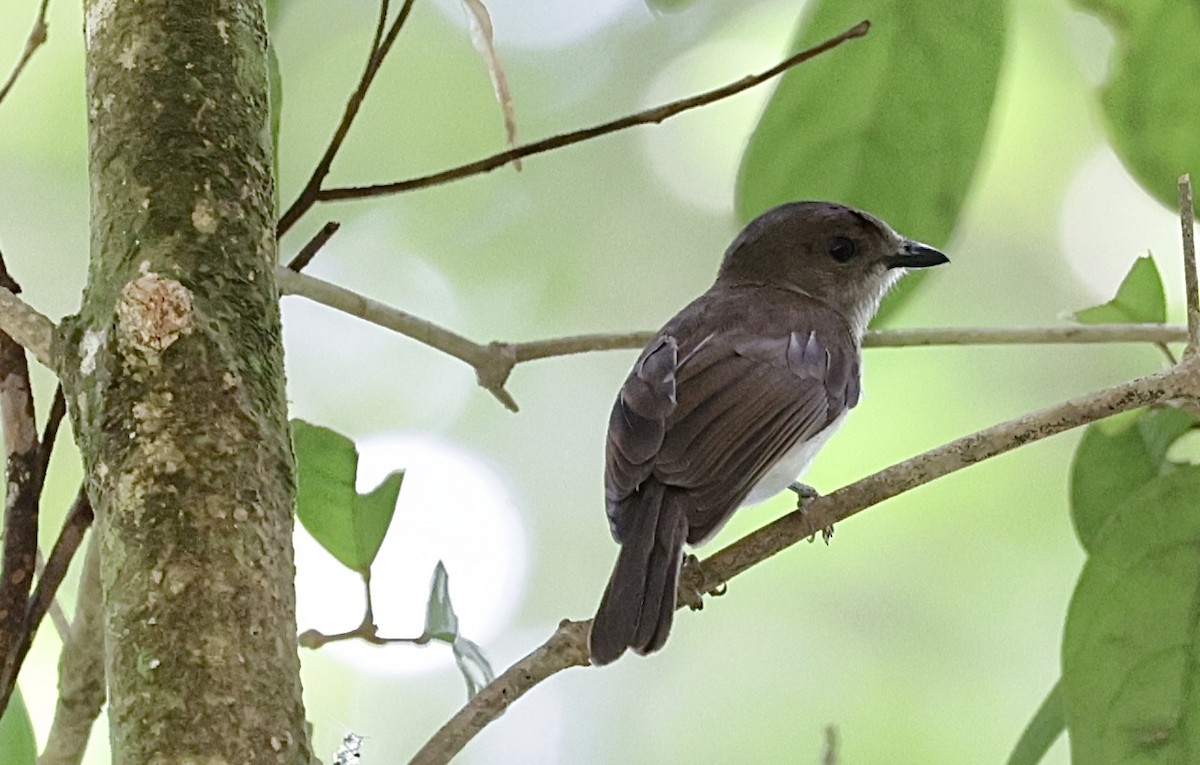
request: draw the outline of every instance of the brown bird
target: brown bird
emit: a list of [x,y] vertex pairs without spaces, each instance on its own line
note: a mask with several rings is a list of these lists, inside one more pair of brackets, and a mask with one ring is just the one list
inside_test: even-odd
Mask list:
[[593,664],[608,664],[630,648],[642,655],[661,649],[671,629],[684,542],[694,546],[712,537],[740,506],[759,502],[788,488],[808,490],[794,481],[860,398],[861,339],[883,296],[906,270],[949,262],[939,250],[903,237],[871,214],[835,203],[804,201],[777,206],[749,223],[728,248],[713,286],[672,318],[645,348],[619,393],[609,422],[605,476],[607,513],[611,530],[621,549],[592,626],[590,648]]

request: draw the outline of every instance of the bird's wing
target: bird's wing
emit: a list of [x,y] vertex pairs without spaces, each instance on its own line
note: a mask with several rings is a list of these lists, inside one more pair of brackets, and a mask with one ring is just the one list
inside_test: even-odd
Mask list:
[[767,335],[744,328],[709,333],[690,348],[666,332],[655,341],[629,377],[614,408],[609,430],[606,482],[608,511],[614,536],[622,542],[640,503],[629,501],[643,482],[652,479],[688,492],[689,542],[705,538],[728,518],[766,471],[795,444],[816,435],[858,400],[858,349],[847,338],[830,336],[845,329],[819,321],[820,326]]

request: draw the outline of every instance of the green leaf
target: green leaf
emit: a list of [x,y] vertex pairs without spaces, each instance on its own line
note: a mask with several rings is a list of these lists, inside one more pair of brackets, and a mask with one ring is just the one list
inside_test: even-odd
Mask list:
[[1190,414],[1176,408],[1141,409],[1134,425],[1112,432],[1098,424],[1088,425],[1075,454],[1070,481],[1071,517],[1081,544],[1090,554],[1097,536],[1110,518],[1134,492],[1175,467],[1167,458],[1167,451],[1175,440],[1195,426],[1197,419]]
[[1101,102],[1110,138],[1125,167],[1148,192],[1170,209],[1177,209],[1177,178],[1186,171],[1197,177],[1200,168],[1200,90],[1192,85],[1200,80],[1200,5],[1192,0],[1075,0],[1075,5],[1100,17],[1109,27],[1117,40],[1110,65],[1110,77],[1101,90]]
[[1121,283],[1114,298],[1106,303],[1078,311],[1074,315],[1075,320],[1082,323],[1098,324],[1105,323],[1162,323],[1166,321],[1166,303],[1164,290],[1160,275],[1152,257],[1144,256],[1138,258]]
[[403,471],[396,471],[388,475],[378,487],[362,496],[355,489],[358,455],[352,440],[330,429],[310,424],[301,420],[292,420],[292,429],[298,472],[297,517],[312,536],[344,565],[359,572],[366,572],[371,566],[390,525],[403,478]]
[[1100,765],[1111,763],[1200,763],[1200,621],[1196,615],[1200,596],[1200,513],[1195,511],[1200,492],[1200,467],[1185,467],[1152,481],[1126,499],[1098,535],[1071,601],[1064,633],[1062,689],[1073,762]]
[[1022,734],[1008,760],[1006,765],[1035,765],[1042,760],[1046,753],[1065,729],[1065,721],[1062,703],[1060,679],[1053,687]]
[[0,719],[0,763],[7,765],[35,765],[37,751],[33,728],[19,688],[14,690],[4,714]]
[[[794,68],[782,77],[752,135],[738,177],[736,209],[742,223],[783,202],[800,199],[825,199],[857,206],[878,215],[905,235],[941,248],[949,240],[977,165],[994,98],[1005,42],[1004,2],[1000,0],[908,0],[816,0],[810,3],[790,49],[800,51],[845,30],[865,18],[873,24],[869,34]],[[911,284],[917,277],[914,273],[902,282]]]
[[429,598],[427,602],[424,636],[452,644],[458,636],[458,620],[449,596],[448,575],[444,565],[440,560],[435,568],[431,583]]

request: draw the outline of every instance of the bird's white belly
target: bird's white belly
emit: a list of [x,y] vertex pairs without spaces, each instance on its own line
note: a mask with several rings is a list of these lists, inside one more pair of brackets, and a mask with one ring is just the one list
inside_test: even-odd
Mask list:
[[783,491],[800,476],[828,438],[840,427],[849,410],[844,410],[832,423],[813,437],[799,442],[781,457],[759,480],[741,503],[742,506],[754,504],[765,500]]

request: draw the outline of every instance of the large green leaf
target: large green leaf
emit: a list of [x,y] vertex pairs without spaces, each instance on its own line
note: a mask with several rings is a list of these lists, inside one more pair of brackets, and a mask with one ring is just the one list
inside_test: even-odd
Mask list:
[[1065,729],[1064,711],[1062,705],[1061,680],[1052,688],[1029,723],[1007,761],[1007,765],[1037,765]]
[[1072,599],[1065,628],[1063,654],[1063,697],[1073,762],[1100,765],[1112,763],[1200,763],[1200,604],[1200,513],[1195,511],[1200,494],[1200,467],[1185,467],[1157,479],[1125,499],[1096,538]]
[[14,690],[4,714],[0,719],[0,763],[7,765],[34,765],[37,752],[33,729],[19,688]]
[[293,419],[292,428],[298,471],[297,516],[309,533],[344,565],[359,572],[367,572],[377,553],[391,522],[403,477],[403,470],[390,473],[378,487],[362,496],[355,489],[358,453],[352,440],[330,429]]
[[1187,412],[1172,408],[1138,410],[1134,419],[1118,430],[1108,429],[1098,423],[1088,426],[1075,453],[1070,483],[1071,517],[1082,546],[1091,553],[1099,532],[1132,493],[1175,467],[1167,458],[1167,452],[1172,443],[1196,424],[1196,418]]
[[977,164],[991,112],[1005,42],[1004,1],[995,0],[813,0],[790,47],[798,52],[867,19],[873,24],[868,36],[796,67],[782,77],[750,139],[739,173],[736,208],[743,223],[779,203],[799,199],[826,199],[853,205],[875,213],[906,235],[941,248],[953,230]]
[[1117,37],[1108,80],[1102,90],[1101,99],[1108,130],[1117,153],[1128,170],[1147,191],[1172,210],[1177,207],[1177,177],[1184,173],[1200,174],[1200,89],[1195,86],[1200,79],[1200,4],[1194,0],[1075,0],[1075,5],[1100,17]]
[[1166,301],[1162,281],[1153,258],[1145,256],[1137,259],[1120,285],[1114,298],[1106,303],[1081,310],[1074,314],[1074,318],[1081,323],[1097,324],[1104,323],[1162,323],[1166,321]]

